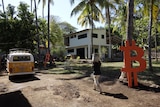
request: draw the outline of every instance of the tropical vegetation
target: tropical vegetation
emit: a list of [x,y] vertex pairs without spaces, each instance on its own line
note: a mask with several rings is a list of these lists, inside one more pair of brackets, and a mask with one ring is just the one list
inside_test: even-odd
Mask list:
[[[159,0],[72,0],[68,0],[72,5],[72,7],[75,2],[79,2],[78,3],[71,12],[71,17],[78,15],[77,20],[79,25],[91,28],[91,29],[96,28],[96,23],[98,22],[105,23],[105,27],[101,27],[107,29],[110,40],[109,44],[112,44],[111,37],[113,32],[118,32],[117,35],[121,37],[123,41],[129,39],[134,39],[138,46],[142,47],[148,53],[147,57],[149,62],[149,67],[152,71],[152,62],[151,58],[153,50],[156,54],[160,49],[160,5],[158,5],[160,2]],[[43,44],[47,47],[51,48],[51,52],[55,51],[56,46],[63,46],[63,34],[65,34],[76,31],[76,28],[70,24],[66,22],[58,22],[54,16],[50,14],[50,4],[53,4],[53,0],[42,0],[44,1],[38,0],[34,0],[34,8],[29,11],[29,7],[33,7],[32,4],[32,0],[30,6],[28,4],[22,3],[18,6],[18,10],[17,15],[14,8],[10,3],[5,10],[4,5],[5,0],[2,0],[0,12],[0,27],[1,25],[0,34],[0,47],[1,51],[6,51],[10,48],[15,47],[26,47],[31,49],[36,52],[38,52],[37,48],[37,44]],[[43,17],[36,18],[36,12],[38,5],[41,1],[43,3],[42,8],[43,6],[43,10],[48,2],[48,16],[47,20]],[[130,19],[133,18],[130,23],[128,22],[127,15],[127,9],[132,13]],[[133,10],[129,7],[129,3],[132,2]],[[155,55],[157,60],[157,53],[156,55]]]

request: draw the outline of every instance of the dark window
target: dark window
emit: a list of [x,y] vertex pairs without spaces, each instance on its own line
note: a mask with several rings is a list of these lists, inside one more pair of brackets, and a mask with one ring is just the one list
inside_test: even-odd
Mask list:
[[98,53],[98,49],[95,49],[95,53]]
[[74,35],[69,38],[76,38],[76,35]]
[[72,38],[73,38],[73,36],[69,37]]
[[92,37],[94,38],[98,38],[98,34],[93,34]]
[[78,35],[78,39],[86,38],[87,36],[87,34],[81,34],[83,35]]
[[13,59],[13,61],[30,61],[30,56],[14,56]]
[[64,40],[64,44],[67,46],[71,45],[70,44],[69,36],[68,38],[67,36]]
[[101,38],[104,39],[104,35],[101,35]]
[[74,52],[74,49],[70,49],[69,48],[68,53],[70,53]]

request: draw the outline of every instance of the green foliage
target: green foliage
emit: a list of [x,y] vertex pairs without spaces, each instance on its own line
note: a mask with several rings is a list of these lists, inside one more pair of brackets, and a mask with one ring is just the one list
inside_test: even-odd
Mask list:
[[15,6],[13,6],[10,4],[8,4],[7,8],[7,12],[6,15],[7,13],[7,18],[12,19],[14,18],[14,14],[16,13],[15,10]]
[[67,22],[62,22],[60,23],[59,24],[59,25],[62,30],[64,34],[68,34],[71,33],[76,32],[76,29],[78,29],[72,26],[72,25]]
[[44,19],[40,18],[38,19],[39,27],[38,25],[39,29],[38,28],[39,32],[39,40],[40,44],[43,44],[46,48],[47,34],[47,21]]
[[53,49],[52,50],[53,55],[56,57],[60,58],[64,58],[66,51],[64,46],[58,46]]
[[[82,26],[88,27],[88,25],[90,26],[94,25],[92,26],[95,26],[93,22],[93,21],[104,22],[104,18],[102,13],[101,12],[101,11],[97,6],[95,1],[89,0],[83,0],[72,10],[71,15],[71,16],[76,15],[80,12],[80,14],[78,18],[78,23]],[[72,4],[75,2],[71,1],[71,5]]]
[[7,18],[3,19],[1,17],[0,22],[0,28],[1,26],[0,33],[0,49],[3,51],[8,52],[9,49],[14,48],[27,48],[32,50],[33,52],[35,48],[35,44],[34,46],[33,42],[35,39],[35,28],[36,28],[34,24],[34,15],[30,13],[29,12],[27,9],[28,8],[26,4],[22,3],[21,3],[18,8],[18,12],[17,17],[13,19],[14,13],[15,13],[14,8],[14,6],[9,5],[7,10],[6,13],[10,14],[10,18],[8,20]]
[[[0,49],[3,51],[8,52],[9,49],[14,48],[28,48],[32,50],[34,53],[37,48],[37,38],[39,35],[39,41],[40,45],[43,44],[46,48],[47,40],[48,40],[47,35],[47,22],[45,19],[39,18],[38,21],[38,32],[37,34],[37,29],[35,21],[35,17],[34,14],[29,11],[29,5],[25,3],[21,2],[17,9],[17,13],[15,10],[15,7],[10,4],[8,6],[6,10],[7,16],[3,13],[0,10],[0,35]],[[60,28],[59,24],[53,16],[51,19],[50,25],[51,23],[50,30],[50,41],[52,45],[51,50],[53,52],[57,53],[61,56],[62,56],[61,53],[64,53],[63,37],[63,33],[61,28]],[[69,26],[72,28],[75,28],[71,26]],[[57,52],[54,51],[58,50],[57,51]]]
[[141,19],[134,20],[134,34],[133,39],[137,41],[136,42],[139,46],[143,47],[147,45],[148,30],[148,26],[147,28],[148,24],[148,18],[139,18]]
[[63,34],[62,31],[54,18],[51,19],[50,27],[51,31],[50,29],[51,35],[50,33],[51,42],[53,46],[54,48],[57,43],[60,45],[64,43],[62,43],[63,38]]

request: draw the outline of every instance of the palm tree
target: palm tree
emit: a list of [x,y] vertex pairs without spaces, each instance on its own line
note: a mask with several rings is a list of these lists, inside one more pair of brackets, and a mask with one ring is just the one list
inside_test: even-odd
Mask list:
[[[53,4],[53,0],[48,0],[48,51],[50,54],[50,4]],[[43,0],[43,6],[44,4],[43,8],[44,8],[46,1],[47,0]],[[42,0],[37,1],[40,2]],[[44,10],[43,9],[43,11],[44,11]]]
[[[42,16],[44,19],[44,8],[46,4],[46,0],[43,0],[42,5]],[[39,4],[41,0],[39,0],[38,2]]]
[[3,0],[2,1],[3,13],[5,13],[5,9],[4,2]]
[[[73,10],[72,9],[71,16],[76,15],[80,12],[81,12],[78,18],[78,23],[82,26],[88,27],[86,26],[90,25],[90,27],[91,27],[93,23],[93,27],[95,26],[93,22],[93,21],[100,21],[103,22],[104,19],[100,9],[96,6],[95,1],[96,0],[82,0]],[[75,0],[70,0],[73,1]],[[92,18],[93,20],[92,22]],[[71,3],[72,5],[72,2]]]
[[[149,7],[148,5],[149,9],[149,22],[148,37],[148,51],[149,65],[149,70],[152,71],[153,71],[152,63],[151,52],[151,43],[152,29],[153,21],[156,21],[158,17],[158,10],[156,13],[155,9],[157,9],[155,7],[157,6],[153,4],[160,1],[158,0],[150,0],[149,3]],[[155,42],[156,44],[156,39]]]
[[126,29],[127,17],[127,6],[125,2],[124,2],[122,3],[118,6],[118,11],[116,12],[116,16],[113,20],[113,21],[115,24],[114,29],[116,29],[120,30],[120,32],[122,36],[122,46],[123,44],[124,37],[126,33]]
[[[95,3],[96,0],[83,0],[72,10],[71,15],[71,16],[75,15],[80,12],[81,12],[78,18],[78,23],[82,26],[88,27],[87,26],[89,25],[90,26],[92,31],[91,30],[91,34],[92,36],[93,34],[93,28],[95,27],[94,22],[95,21],[99,21],[103,22],[104,19],[102,14],[100,10]],[[91,52],[92,54],[93,52],[93,39],[91,35]],[[74,0],[70,0],[71,5],[74,4]]]
[[7,7],[7,11],[6,14],[8,19],[8,17],[12,20],[14,17],[15,12],[16,14],[15,10],[15,7],[10,4],[9,3]]
[[[112,8],[116,9],[114,5],[115,2],[116,4],[119,3],[120,0],[97,0],[97,2],[100,6],[100,7],[105,9],[106,22],[108,23],[108,29],[109,41],[110,47],[109,45],[109,50],[111,50],[112,50],[111,47],[112,49],[112,45],[110,44],[112,44],[111,37],[111,31],[110,27],[111,23],[110,8],[114,9]],[[112,51],[111,52],[111,54],[109,54],[109,58],[112,58]]]
[[[159,20],[158,17],[158,13],[160,13],[160,8],[159,10],[158,6],[155,6],[155,10],[153,7],[153,11],[156,12],[155,18],[153,19],[157,19],[155,21],[156,30],[155,39],[155,54],[156,62],[158,62],[158,59],[157,56],[158,58],[157,53],[157,42],[158,28],[159,27],[158,20]],[[154,13],[153,12],[153,14],[154,14]]]
[[48,0],[48,51],[50,54],[50,6],[51,0]]
[[[134,0],[129,0],[128,3],[127,17],[127,23],[126,36],[126,41],[127,39],[130,43],[131,46],[132,44],[131,43],[133,35],[133,16],[134,4]],[[121,80],[124,81],[122,80],[126,77],[126,73],[122,72],[121,71],[121,76],[119,78],[121,82]]]
[[153,8],[154,2],[158,1],[156,0],[147,0],[145,1],[141,0],[139,1],[142,5],[143,3],[144,11],[145,15],[148,16],[149,16],[149,20],[148,25],[149,26],[148,29],[148,58],[149,62],[148,60],[149,67],[149,71],[153,71],[152,65],[151,52],[151,43],[152,29],[153,19],[154,17],[153,12]]
[[129,0],[128,3],[129,4],[127,18],[127,31],[126,35],[127,33],[126,39],[130,41],[131,43],[133,36],[133,16],[134,10],[133,12],[134,8],[134,0]]
[[[37,36],[36,34],[37,38],[37,44],[38,56],[38,60],[39,58],[40,60],[40,51],[39,47],[40,43],[38,42],[40,42],[39,37],[38,24],[37,11],[37,7],[36,0],[34,0],[34,8],[36,9],[34,9],[36,21],[36,30]],[[38,65],[39,64],[39,59],[38,61]],[[38,66],[38,67],[39,67],[40,66]]]
[[149,64],[149,70],[152,71],[153,71],[151,57],[151,44],[150,46],[151,42],[152,28],[152,23],[153,17],[152,19],[153,7],[153,0],[150,0],[150,4],[149,15],[149,23],[148,36],[148,44],[149,44],[148,48],[148,52]]
[[32,0],[31,1],[31,7],[30,5],[31,9],[31,13],[32,11]]

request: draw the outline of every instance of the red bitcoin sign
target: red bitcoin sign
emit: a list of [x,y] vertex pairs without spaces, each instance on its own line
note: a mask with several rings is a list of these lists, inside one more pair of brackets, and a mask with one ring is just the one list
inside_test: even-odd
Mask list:
[[[134,86],[138,86],[137,77],[137,72],[141,72],[145,70],[146,68],[146,63],[145,59],[142,58],[144,54],[144,53],[143,49],[137,46],[136,45],[134,39],[130,45],[129,41],[126,41],[126,46],[122,46],[121,45],[120,50],[125,52],[123,52],[124,54],[124,66],[121,70],[122,72],[126,72],[127,74],[128,82],[128,86],[131,87],[132,87],[132,77],[134,80]],[[139,62],[139,67],[134,67],[132,66],[132,62],[133,62],[135,61]],[[136,55],[132,56],[132,51],[136,52]],[[133,76],[132,74],[133,72]]]

